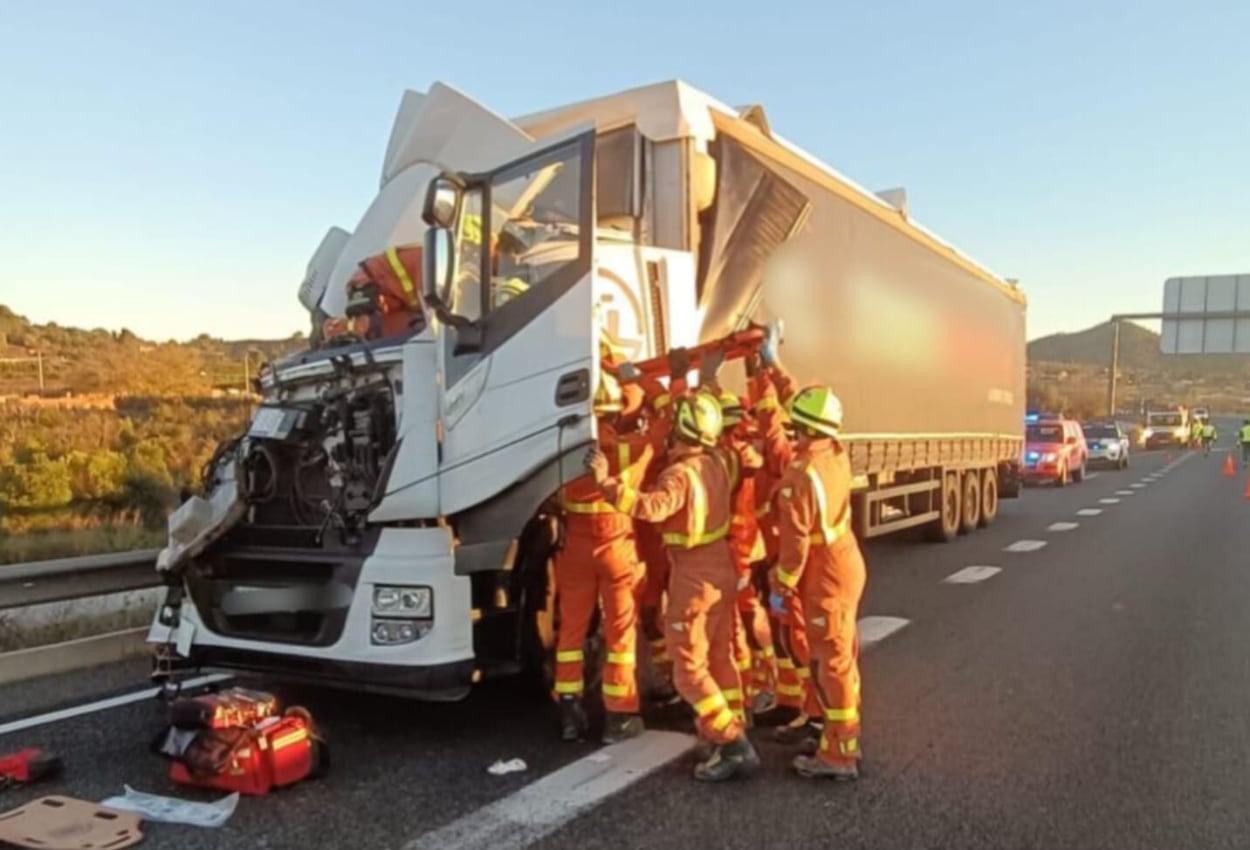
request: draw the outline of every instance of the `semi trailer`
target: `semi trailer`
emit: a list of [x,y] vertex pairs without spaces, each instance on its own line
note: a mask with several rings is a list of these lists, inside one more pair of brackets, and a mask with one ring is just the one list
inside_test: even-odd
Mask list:
[[256,381],[263,400],[245,432],[221,446],[205,470],[202,490],[175,511],[158,565],[169,589],[150,632],[161,676],[186,668],[223,668],[438,700],[460,699],[480,679],[543,668],[553,641],[554,592],[549,566],[559,533],[558,487],[582,473],[582,458],[596,436],[591,404],[605,338],[627,359],[642,361],[779,319],[785,330],[781,357],[800,382],[827,382],[842,397],[855,480],[854,518],[862,538],[913,527],[943,542],[994,521],[1000,498],[1018,494],[1024,425],[1025,298],[1021,292],[910,220],[901,193],[870,194],[775,133],[760,106],[733,108],[676,80],[507,120],[443,83],[404,95],[386,151],[378,193],[353,232],[333,227],[312,257],[299,295],[315,322],[351,313],[346,286],[363,261],[397,246],[422,246],[420,281],[404,280],[419,289],[422,316],[397,337],[329,340],[268,365]]

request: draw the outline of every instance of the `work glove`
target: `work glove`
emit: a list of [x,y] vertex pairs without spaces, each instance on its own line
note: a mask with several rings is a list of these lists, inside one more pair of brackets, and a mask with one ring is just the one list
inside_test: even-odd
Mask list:
[[670,350],[667,357],[670,374],[673,378],[683,377],[689,373],[691,366],[691,356],[689,350],[683,347],[677,347]]
[[769,367],[777,365],[779,361],[779,347],[782,340],[783,322],[779,319],[772,322],[767,326],[765,338],[761,344],[760,357],[764,365]]
[[636,382],[642,379],[642,373],[634,363],[626,361],[620,364],[617,369],[619,379],[623,382]]
[[699,387],[711,387],[715,385],[717,372],[725,359],[724,349],[716,348],[704,354],[701,359],[699,371]]
[[609,463],[605,454],[597,446],[588,450],[584,461],[585,469],[597,486],[602,486],[610,476]]

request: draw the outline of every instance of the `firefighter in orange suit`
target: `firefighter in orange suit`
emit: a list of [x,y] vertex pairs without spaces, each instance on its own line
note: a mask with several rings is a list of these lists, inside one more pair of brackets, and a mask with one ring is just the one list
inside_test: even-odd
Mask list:
[[848,454],[838,441],[842,420],[842,404],[829,388],[817,386],[800,390],[787,406],[797,434],[795,457],[783,474],[775,497],[779,536],[779,560],[769,580],[776,595],[801,599],[810,651],[814,690],[822,710],[823,730],[815,754],[796,756],[794,766],[802,778],[858,779],[860,725],[857,614],[866,579],[865,565],[851,528],[851,469]]
[[730,708],[726,693],[742,687],[732,656],[733,610],[737,580],[727,537],[732,512],[729,462],[716,447],[722,428],[720,405],[714,395],[699,391],[676,400],[666,465],[652,490],[639,491],[626,480],[611,477],[607,455],[596,449],[588,455],[587,466],[609,500],[635,517],[659,524],[670,561],[666,638],[678,693],[693,707],[700,736],[716,745],[710,756],[695,767],[695,778],[702,781],[722,781],[758,768],[759,758],[746,735],[744,723]]
[[776,659],[767,611],[757,592],[753,574],[754,566],[766,558],[765,546],[756,514],[756,480],[763,467],[763,460],[753,440],[753,424],[749,421],[743,400],[730,391],[721,391],[720,400],[725,427],[724,446],[739,463],[740,473],[734,493],[734,505],[730,536],[738,577],[737,607],[735,646],[737,663],[744,682],[747,701],[752,714],[765,713],[775,705]]
[[[595,611],[602,601],[602,624],[606,650],[602,690],[607,716],[603,740],[609,744],[643,732],[637,688],[635,651],[637,625],[636,586],[642,574],[635,543],[633,518],[607,502],[590,476],[581,476],[564,487],[561,500],[565,518],[563,544],[555,559],[555,579],[560,620],[557,638],[555,694],[560,708],[562,738],[575,741],[585,733],[587,724],[582,704],[585,637]],[[611,472],[628,485],[637,487],[656,452],[649,435],[626,430],[621,420],[623,411],[641,403],[641,389],[629,387],[630,403],[615,376],[603,371],[593,402],[598,421],[599,443]]]
[[[757,483],[757,511],[765,541],[767,562],[774,565],[780,555],[778,522],[772,501],[778,484],[795,455],[794,443],[788,434],[789,416],[781,401],[794,395],[794,382],[778,363],[776,334],[770,331],[770,337],[760,351],[762,363],[751,383],[765,464]],[[795,742],[819,736],[820,707],[810,685],[811,674],[809,649],[801,601],[796,595],[786,595],[769,606],[775,625],[775,641],[777,660],[777,702],[796,713],[790,723],[775,730],[779,740]]]

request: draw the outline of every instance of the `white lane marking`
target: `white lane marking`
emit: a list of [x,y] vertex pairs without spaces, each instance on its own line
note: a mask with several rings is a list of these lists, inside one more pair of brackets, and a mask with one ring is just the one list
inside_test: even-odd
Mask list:
[[651,730],[636,738],[606,747],[547,775],[503,798],[404,844],[404,850],[473,850],[480,847],[495,850],[519,850],[537,843],[570,821],[690,750],[695,745],[695,737],[686,734]]
[[1129,489],[1143,489],[1147,487],[1147,483],[1134,483],[1129,485]]
[[[9,722],[0,725],[0,736],[52,723],[157,697],[160,692],[160,688],[150,688],[144,690],[66,708]],[[184,681],[183,688],[191,689],[228,680],[235,678],[231,674],[209,674]]]
[[1097,472],[1088,472],[1085,476],[1085,480],[1092,480],[1100,477],[1101,473]]
[[1118,498],[1103,498],[1098,501],[1102,504],[1118,504],[1121,500]]
[[1104,510],[1100,508],[1084,508],[1076,511],[1076,514],[1080,516],[1095,516],[1100,515]]
[[1039,550],[1047,545],[1047,541],[1035,540],[1019,540],[1005,547],[1004,551],[1022,553],[1035,551]]
[[1047,527],[1047,531],[1058,532],[1064,532],[1073,530],[1079,527],[1079,523],[1073,522],[1056,522]]
[[979,582],[987,579],[1000,572],[1002,568],[991,566],[968,566],[944,578],[943,583],[962,584],[967,584]]
[[1116,496],[1131,496],[1135,495],[1135,491],[1125,489],[1127,490],[1120,490],[1116,491]]
[[881,641],[908,625],[910,621],[904,618],[888,616],[869,616],[860,619],[857,624],[860,647],[864,648]]

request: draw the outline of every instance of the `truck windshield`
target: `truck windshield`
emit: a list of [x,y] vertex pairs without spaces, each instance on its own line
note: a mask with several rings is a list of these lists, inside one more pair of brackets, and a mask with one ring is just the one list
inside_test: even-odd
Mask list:
[[1039,443],[1054,443],[1061,442],[1063,438],[1063,430],[1061,425],[1055,424],[1042,424],[1040,425],[1029,425],[1027,428],[1027,441]]
[[1148,415],[1148,424],[1155,427],[1176,427],[1182,425],[1182,419],[1180,414],[1172,413],[1164,414],[1152,414]]

